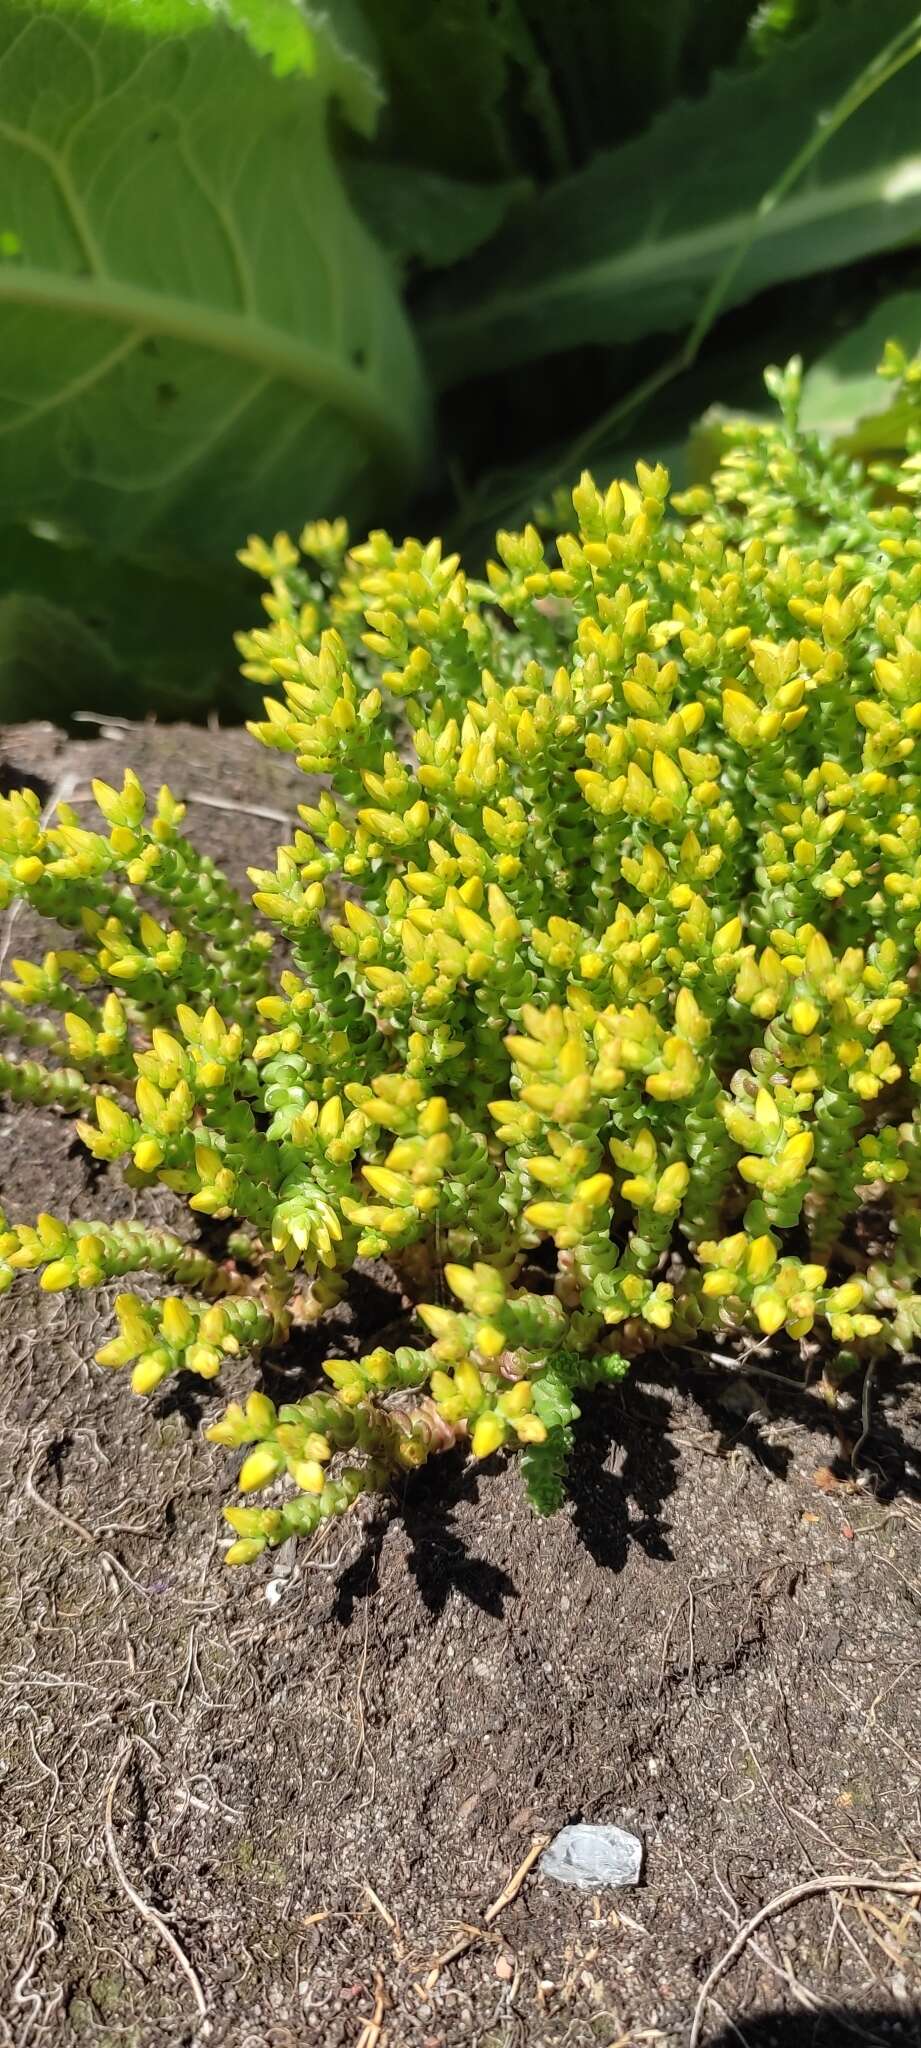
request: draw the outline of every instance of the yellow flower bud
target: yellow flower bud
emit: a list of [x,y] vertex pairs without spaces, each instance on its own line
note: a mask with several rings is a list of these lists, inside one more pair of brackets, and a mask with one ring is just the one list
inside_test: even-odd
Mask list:
[[202,1343],[195,1343],[190,1346],[185,1355],[185,1364],[190,1371],[207,1380],[216,1377],[221,1368],[222,1360],[221,1354],[214,1346]]
[[100,1365],[117,1369],[130,1361],[136,1354],[136,1348],[121,1335],[97,1351],[94,1359]]
[[189,1342],[195,1328],[195,1319],[186,1303],[175,1297],[165,1299],[161,1306],[161,1326],[164,1336],[171,1345],[180,1346]]
[[418,1316],[438,1340],[451,1339],[455,1333],[457,1319],[454,1312],[437,1304],[419,1303],[417,1310]]
[[323,1465],[315,1459],[306,1458],[295,1463],[291,1468],[291,1476],[300,1491],[316,1496],[322,1493],[326,1478]]
[[153,1392],[169,1372],[169,1363],[156,1354],[151,1354],[138,1360],[132,1371],[131,1382],[133,1390],[136,1394],[145,1395]]
[[542,1443],[546,1441],[548,1432],[545,1425],[538,1416],[532,1413],[527,1413],[515,1419],[513,1425],[518,1441],[522,1443]]
[[782,1150],[781,1159],[784,1169],[790,1173],[798,1173],[804,1170],[811,1161],[814,1150],[814,1140],[811,1132],[805,1131],[789,1139]]
[[76,1269],[74,1260],[68,1257],[53,1261],[46,1266],[40,1277],[39,1286],[44,1291],[60,1291],[73,1285]]
[[565,1204],[558,1202],[539,1202],[528,1205],[525,1210],[526,1220],[539,1230],[554,1231],[560,1229],[565,1223],[567,1212]]
[[506,1426],[502,1418],[494,1411],[488,1411],[479,1417],[472,1432],[471,1443],[473,1454],[478,1460],[486,1458],[502,1445],[506,1437]]
[[26,887],[31,886],[40,881],[44,872],[43,862],[36,856],[22,856],[13,861],[12,867],[15,879]]
[[748,1246],[745,1258],[746,1271],[750,1279],[755,1282],[762,1281],[776,1264],[777,1252],[774,1240],[766,1234],[751,1241]]
[[411,1184],[405,1175],[399,1174],[384,1166],[366,1166],[362,1168],[363,1175],[375,1192],[382,1196],[389,1203],[411,1203],[413,1192]]
[[533,1386],[529,1380],[523,1379],[517,1381],[500,1396],[497,1404],[502,1413],[510,1420],[522,1417],[531,1411],[534,1397]]
[[675,1213],[679,1206],[688,1187],[690,1176],[688,1167],[684,1162],[678,1161],[673,1163],[661,1174],[653,1205],[655,1214],[667,1216]]
[[718,929],[713,938],[712,949],[715,958],[736,951],[741,944],[743,933],[742,919],[736,916]]
[[264,1394],[255,1389],[249,1394],[245,1406],[246,1421],[255,1429],[265,1432],[273,1428],[276,1421],[276,1412],[274,1403]]
[[163,1162],[165,1155],[162,1145],[153,1137],[145,1137],[136,1144],[133,1151],[134,1165],[143,1173],[154,1172]]
[[767,1335],[773,1334],[781,1328],[785,1320],[786,1308],[782,1298],[775,1290],[764,1290],[756,1299],[754,1305],[757,1322],[762,1332]]
[[826,940],[820,933],[814,932],[808,941],[805,953],[805,965],[810,978],[816,987],[821,988],[834,970],[834,957]]
[[238,1403],[232,1402],[228,1406],[223,1417],[206,1429],[204,1433],[207,1439],[228,1448],[236,1448],[247,1439],[247,1431],[243,1411]]
[[809,999],[797,999],[791,1007],[790,1019],[793,1030],[800,1036],[809,1036],[816,1028],[820,1019],[820,1013],[816,1004]]
[[224,1555],[224,1563],[231,1567],[249,1564],[260,1556],[265,1548],[265,1538],[239,1538],[228,1547]]
[[201,1087],[207,1090],[213,1090],[220,1087],[226,1079],[227,1073],[226,1066],[221,1062],[214,1059],[203,1061],[198,1068],[197,1077]]
[[754,1116],[756,1124],[767,1136],[772,1137],[779,1134],[781,1126],[780,1114],[772,1097],[764,1088],[759,1088],[755,1101]]
[[839,1313],[848,1313],[860,1307],[866,1298],[866,1290],[862,1282],[854,1280],[837,1287],[829,1297],[829,1306]]
[[454,1376],[454,1390],[462,1399],[469,1412],[476,1412],[484,1398],[484,1386],[479,1370],[466,1358],[457,1365]]
[[732,1294],[738,1284],[735,1274],[729,1270],[717,1268],[706,1273],[702,1282],[702,1293],[708,1298],[718,1299]]
[[207,1344],[220,1345],[227,1334],[228,1323],[225,1309],[222,1303],[216,1301],[201,1317],[199,1324],[199,1335]]
[[556,1190],[560,1190],[566,1187],[569,1177],[567,1169],[562,1160],[554,1157],[534,1156],[528,1160],[528,1170],[531,1176],[542,1184]]
[[257,1490],[272,1482],[284,1465],[284,1454],[276,1444],[264,1443],[256,1446],[245,1459],[238,1477],[238,1486],[241,1493]]

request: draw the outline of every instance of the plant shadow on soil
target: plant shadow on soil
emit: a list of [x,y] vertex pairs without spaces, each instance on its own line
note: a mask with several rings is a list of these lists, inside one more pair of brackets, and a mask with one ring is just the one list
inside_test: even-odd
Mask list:
[[[664,1511],[680,1480],[680,1450],[670,1433],[675,1414],[668,1392],[680,1382],[713,1432],[712,1455],[726,1460],[739,1448],[770,1477],[783,1482],[791,1468],[793,1452],[773,1435],[783,1418],[827,1437],[831,1411],[801,1382],[773,1373],[765,1394],[718,1368],[648,1358],[637,1364],[644,1384],[628,1380],[623,1388],[594,1390],[576,1427],[566,1486],[575,1534],[599,1568],[616,1575],[624,1570],[633,1543],[653,1562],[674,1562]],[[460,1506],[479,1502],[484,1473],[460,1449],[443,1454],[405,1481],[386,1504],[364,1524],[362,1547],[338,1580],[333,1616],[348,1626],[357,1606],[375,1592],[382,1543],[395,1516],[402,1522],[410,1544],[406,1562],[428,1612],[439,1615],[453,1592],[497,1618],[521,1593],[513,1577],[470,1549],[455,1523]],[[872,1475],[872,1497],[883,1506],[897,1499],[921,1500],[921,1456],[888,1412],[897,1396],[897,1373],[890,1365],[876,1374],[868,1434],[860,1448],[860,1470]],[[297,1333],[277,1356],[263,1362],[257,1385],[278,1403],[297,1401],[325,1384],[318,1363],[330,1350],[329,1340],[320,1330]],[[361,1275],[349,1350],[384,1341],[423,1341],[410,1315],[393,1320],[394,1293],[373,1275]],[[822,1470],[828,1490],[845,1494],[857,1486],[851,1460],[863,1426],[857,1404],[848,1419],[837,1427],[838,1449]],[[156,1405],[157,1416],[178,1415],[197,1428],[210,1405],[200,1380],[185,1372],[175,1376]]]
[[[864,1415],[861,1376],[844,1384],[844,1410],[837,1416],[801,1377],[797,1348],[782,1338],[771,1349],[771,1368],[763,1377],[742,1351],[735,1363],[712,1361],[703,1347],[697,1353],[668,1347],[643,1355],[623,1385],[598,1389],[585,1398],[566,1481],[575,1532],[597,1567],[617,1575],[624,1570],[633,1543],[653,1562],[674,1562],[664,1510],[680,1481],[680,1447],[670,1434],[675,1386],[681,1386],[712,1432],[711,1455],[724,1459],[743,1451],[770,1479],[786,1480],[795,1454],[777,1435],[784,1420],[826,1439],[832,1429],[838,1444],[823,1470],[828,1491],[854,1491],[858,1470],[877,1503],[921,1499],[921,1455],[895,1421],[900,1371],[891,1359],[874,1366]],[[373,1593],[383,1538],[395,1515],[402,1521],[411,1543],[407,1563],[429,1613],[439,1615],[453,1591],[497,1618],[520,1593],[512,1578],[469,1550],[455,1524],[460,1506],[479,1502],[482,1474],[460,1450],[443,1454],[401,1484],[384,1509],[366,1522],[362,1549],[343,1575],[334,1612],[340,1621],[351,1622],[356,1601]],[[424,1345],[427,1337],[393,1273],[381,1262],[368,1263],[352,1276],[342,1337],[329,1331],[329,1320],[294,1333],[284,1347],[262,1363],[257,1384],[280,1406],[326,1386],[321,1362],[340,1348],[353,1355],[376,1345]],[[160,1416],[179,1413],[190,1426],[199,1426],[209,1404],[200,1380],[185,1372],[172,1379],[157,1405]],[[205,1221],[201,1232],[204,1248],[221,1255]],[[508,1461],[499,1454],[486,1472]]]
[[707,2048],[847,2048],[848,2043],[863,2044],[863,2048],[917,2048],[921,2038],[921,2005],[896,2015],[892,2011],[849,2008],[840,2006],[812,2014],[802,2012],[792,2015],[781,2010],[763,2012],[730,2025],[707,2041]]
[[[854,1484],[859,1473],[872,1476],[872,1496],[883,1505],[897,1498],[921,1501],[921,1454],[893,1418],[901,1373],[891,1357],[875,1367],[869,1385],[859,1377],[855,1386],[845,1385],[855,1404],[851,1411],[833,1412],[810,1386],[774,1371],[763,1393],[746,1380],[744,1361],[740,1359],[738,1380],[706,1365],[690,1368],[677,1362],[673,1373],[654,1368],[664,1385],[681,1380],[716,1435],[716,1454],[727,1455],[740,1442],[766,1473],[780,1480],[786,1479],[793,1463],[790,1447],[772,1441],[770,1425],[783,1418],[824,1437],[833,1429],[839,1446],[825,1468],[832,1483],[843,1488]],[[865,1386],[868,1400],[865,1438],[861,1408]],[[747,1393],[754,1397],[747,1413],[739,1396]]]

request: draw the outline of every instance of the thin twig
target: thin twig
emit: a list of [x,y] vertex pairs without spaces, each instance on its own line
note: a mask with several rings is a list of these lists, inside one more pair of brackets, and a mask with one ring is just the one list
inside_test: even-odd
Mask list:
[[375,2003],[371,2018],[364,2023],[361,2033],[356,2044],[356,2048],[377,2048],[381,2038],[386,2001],[383,1980],[379,1973],[375,1973],[374,1981],[375,1991]]
[[200,2018],[206,2020],[208,2012],[207,2000],[199,1977],[177,1938],[167,1923],[154,1907],[140,1895],[126,1874],[116,1839],[113,1820],[114,1797],[133,1749],[134,1738],[130,1737],[126,1744],[110,1778],[106,1796],[104,1830],[107,1852],[119,1885],[131,1904],[143,1920],[152,1927],[169,1949],[191,1988]]
[[359,1732],[352,1758],[351,1767],[353,1774],[356,1769],[364,1748],[366,1739],[366,1728],[362,1692],[364,1677],[367,1664],[370,1602],[366,1600],[364,1636],[356,1692],[356,1710]]
[[757,1929],[767,1921],[808,1897],[837,1891],[880,1890],[907,1896],[921,1895],[921,1870],[912,1878],[893,1876],[858,1876],[846,1873],[815,1877],[790,1888],[765,1904],[742,1925],[730,1945],[712,1968],[700,1991],[691,2026],[688,2048],[699,2048],[706,2006],[713,1990],[732,1963],[736,1961]]
[[850,1462],[852,1473],[857,1471],[859,1455],[870,1434],[872,1417],[871,1407],[873,1387],[877,1361],[871,1356],[866,1369],[861,1398],[861,1415],[862,1425],[860,1434],[851,1450]]
[[550,1838],[545,1835],[534,1838],[530,1849],[499,1895],[486,1910],[484,1914],[484,1924],[487,1928],[491,1926],[502,1910],[516,1898],[526,1877],[544,1848],[548,1846]]
[[43,1444],[39,1447],[26,1476],[24,1483],[24,1490],[27,1495],[43,1512],[60,1525],[75,1534],[83,1541],[92,1546],[96,1545],[97,1537],[91,1531],[40,1495],[35,1484],[34,1476],[37,1465],[47,1452],[47,1445]]
[[550,1836],[542,1835],[534,1838],[527,1854],[510,1878],[500,1894],[484,1912],[482,1926],[469,1928],[445,1951],[435,1959],[424,1981],[426,1993],[433,1989],[443,1968],[463,1955],[476,1941],[484,1939],[498,1916],[517,1896],[526,1878],[550,1840]]
[[656,1690],[656,1698],[660,1697],[665,1682],[666,1662],[670,1643],[673,1631],[689,1598],[689,1588],[671,1614],[663,1637],[659,1672]]
[[872,1912],[874,1918],[880,1918],[890,1936],[893,1931],[891,1925],[879,1911],[871,1906],[865,1908],[859,1899],[855,1899],[854,1903],[856,1911],[872,1940],[879,1947],[889,1963],[900,1969],[905,1963],[905,1954],[890,1944],[885,1937],[879,1934],[871,1923],[869,1916]]
[[386,1906],[367,1878],[364,1882],[364,1889],[376,1909],[385,1923],[393,1934],[399,1936],[400,1931],[398,1921]]
[[125,718],[115,714],[97,712],[90,710],[81,710],[70,713],[73,723],[91,723],[101,727],[110,727],[116,730],[134,733],[143,729],[143,724],[149,725],[156,721],[148,720],[142,722]]
[[297,825],[291,813],[269,806],[245,804],[237,801],[208,795],[198,791],[187,791],[184,796],[183,801],[218,810],[254,817],[284,825],[291,829]]

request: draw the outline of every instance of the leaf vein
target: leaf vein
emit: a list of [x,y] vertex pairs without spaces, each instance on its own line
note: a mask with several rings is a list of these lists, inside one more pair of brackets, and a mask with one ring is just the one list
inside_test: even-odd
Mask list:
[[23,404],[21,417],[0,423],[0,440],[33,425],[36,420],[52,412],[101,381],[116,364],[131,354],[143,337],[140,329],[131,332],[106,355],[56,389],[40,402]]

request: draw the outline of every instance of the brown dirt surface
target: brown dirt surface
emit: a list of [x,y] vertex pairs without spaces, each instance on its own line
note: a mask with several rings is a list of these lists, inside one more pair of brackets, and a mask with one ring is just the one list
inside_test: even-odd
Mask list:
[[[513,1462],[472,1470],[451,1456],[302,1548],[235,1574],[222,1570],[220,1506],[233,1485],[233,1459],[204,1441],[200,1425],[255,1376],[241,1363],[220,1390],[173,1384],[146,1404],[90,1361],[109,1326],[109,1295],[43,1295],[26,1280],[0,1303],[0,1690],[0,2040],[16,2047],[142,2048],[207,2041],[242,2048],[682,2048],[704,1980],[747,1919],[791,1886],[836,1875],[917,1883],[918,1889],[820,1889],[769,1916],[730,1962],[703,2014],[702,2044],[762,2048],[921,2041],[921,1390],[909,1372],[879,1371],[856,1479],[849,1463],[862,1426],[857,1394],[836,1417],[761,1349],[742,1372],[711,1361],[648,1360],[620,1390],[591,1398],[579,1435],[570,1507],[545,1523],[529,1512]],[[124,764],[191,794],[189,829],[238,879],[285,834],[260,808],[291,817],[304,785],[290,764],[232,732],[110,730],[79,742],[28,726],[3,735],[4,786],[118,776]],[[179,1214],[166,1196],[133,1194],[89,1161],[58,1114],[13,1108],[0,1116],[0,1189],[8,1213]],[[620,1823],[644,1839],[644,1879],[636,1890],[586,1897],[526,1871],[508,1904],[487,1915],[538,1839],[573,1819]],[[368,1343],[402,1311],[387,1269],[366,1269],[342,1308],[265,1373],[265,1385],[290,1397],[315,1381],[320,1357]],[[24,912],[10,951],[34,951],[40,937]]]

